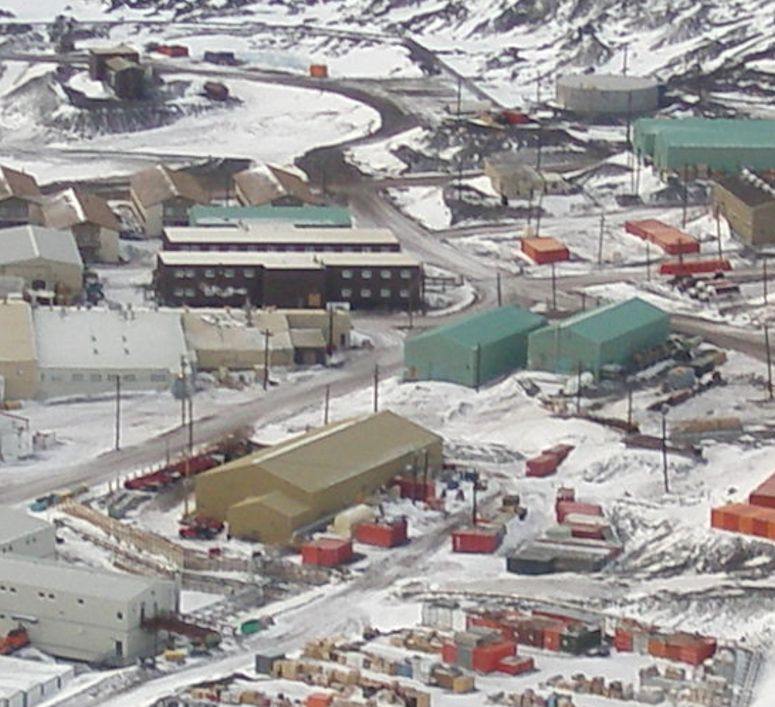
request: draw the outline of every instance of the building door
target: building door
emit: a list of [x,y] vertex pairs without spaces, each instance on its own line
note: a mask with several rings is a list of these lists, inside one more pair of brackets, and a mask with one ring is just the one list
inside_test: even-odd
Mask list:
[[121,658],[123,658],[123,642],[119,640],[115,641],[115,653],[116,657]]

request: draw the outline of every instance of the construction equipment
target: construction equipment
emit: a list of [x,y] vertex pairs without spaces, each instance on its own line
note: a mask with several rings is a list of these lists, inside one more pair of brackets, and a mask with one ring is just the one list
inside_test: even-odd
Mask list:
[[181,520],[182,526],[179,530],[179,534],[181,538],[192,539],[201,539],[210,540],[216,537],[224,528],[224,524],[219,521],[197,516],[190,519]]
[[24,627],[19,627],[10,631],[4,638],[0,639],[0,655],[8,655],[30,644],[29,637],[27,631]]

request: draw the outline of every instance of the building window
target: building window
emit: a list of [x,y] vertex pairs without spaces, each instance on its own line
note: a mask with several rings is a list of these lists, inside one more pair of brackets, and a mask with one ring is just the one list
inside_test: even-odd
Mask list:
[[123,380],[129,382],[135,382],[136,380],[136,375],[134,374],[126,374],[123,376]]
[[183,297],[185,292],[183,288],[175,288],[174,291],[174,296],[179,297]]
[[371,290],[367,288],[363,288],[365,289],[361,289],[360,293],[362,298],[370,298],[372,294]]
[[164,382],[167,380],[167,376],[164,374],[157,373],[155,374],[151,374],[149,379],[153,382]]
[[408,298],[409,296],[409,290],[407,289],[402,289],[401,288],[400,293],[401,298]]
[[181,279],[185,277],[185,270],[181,269],[175,269],[174,272],[174,277],[178,279]]
[[82,598],[78,598],[77,601],[78,604],[80,605],[84,605],[84,600]]
[[75,373],[73,374],[72,375],[72,381],[83,381],[84,379],[84,374],[82,373]]
[[350,270],[343,270],[342,273],[342,278],[345,279],[352,279],[353,275],[352,271]]
[[49,593],[48,596],[48,597],[50,600],[54,600],[55,599],[55,595],[53,593]]
[[245,268],[243,271],[244,278],[249,279],[253,279],[255,276],[255,270],[252,268]]
[[372,271],[370,270],[362,270],[361,273],[361,277],[364,279],[371,279],[372,275]]
[[186,270],[186,277],[189,278],[193,278],[195,277],[195,273],[194,269],[190,269]]
[[401,279],[410,279],[411,277],[411,271],[407,269],[404,269],[400,271],[400,275]]
[[119,611],[118,613],[117,611],[117,619],[119,620],[123,620],[123,612]]
[[90,374],[90,381],[95,382],[101,382],[102,380],[102,375],[97,373],[94,373]]
[[224,270],[224,274],[225,278],[230,279],[234,278],[235,277],[235,273],[234,269],[229,268]]
[[38,592],[38,597],[42,599],[45,599],[45,593],[43,592]]
[[391,290],[388,288],[382,288],[380,291],[380,296],[383,298],[390,298],[391,294]]
[[187,288],[185,291],[186,296],[189,297],[194,297],[194,295],[195,293],[193,288]]
[[344,288],[342,289],[341,290],[341,297],[345,299],[346,299],[350,298],[352,294],[352,290],[348,288]]
[[216,276],[213,269],[206,269],[204,273],[204,277],[208,279],[212,279]]
[[380,274],[381,278],[385,280],[391,279],[392,274],[390,270],[384,269],[380,271]]

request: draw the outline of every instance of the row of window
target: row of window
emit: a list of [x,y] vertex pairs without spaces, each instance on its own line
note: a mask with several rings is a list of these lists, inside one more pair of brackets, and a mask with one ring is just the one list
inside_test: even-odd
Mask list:
[[[88,379],[92,382],[115,381],[117,375],[111,374],[90,373]],[[63,374],[55,373],[40,373],[40,381],[62,382],[67,378]],[[168,380],[167,374],[161,373],[151,373],[148,379],[153,382],[164,382]],[[82,373],[72,373],[69,380],[73,382],[82,382],[86,380],[86,374]],[[121,374],[121,381],[130,383],[137,381],[137,374]],[[193,289],[191,292],[193,297]]]
[[[340,291],[340,295],[343,300],[347,300],[351,298],[353,294],[352,288],[342,288]],[[392,290],[388,288],[381,288],[378,295],[382,298],[389,299],[392,295]],[[360,289],[360,297],[364,299],[371,298],[373,294],[372,290],[367,288]],[[399,293],[401,298],[409,298],[409,289],[401,289]]]
[[[381,252],[392,252],[390,247],[379,247],[361,246],[347,247],[332,245],[318,245],[314,246],[266,244],[256,245],[212,245],[184,244],[179,248],[192,252],[301,252],[312,253],[329,252],[333,253],[354,252],[358,253]],[[173,250],[177,244],[173,244]]]
[[[175,268],[174,273],[174,279],[192,279],[196,277],[196,271],[192,268]],[[225,268],[219,272],[227,279],[233,279],[237,273],[235,268]],[[247,279],[252,279],[256,276],[255,268],[243,268],[242,275]],[[392,279],[392,271],[388,269],[383,269],[379,271],[380,279],[387,280]],[[359,272],[362,279],[372,279],[374,272],[370,269],[364,269]],[[411,279],[412,274],[410,269],[402,269],[399,274],[401,279],[407,280]],[[355,272],[350,269],[346,269],[341,272],[342,279],[353,279]],[[206,269],[203,276],[207,279],[213,279],[217,276],[215,269]]]

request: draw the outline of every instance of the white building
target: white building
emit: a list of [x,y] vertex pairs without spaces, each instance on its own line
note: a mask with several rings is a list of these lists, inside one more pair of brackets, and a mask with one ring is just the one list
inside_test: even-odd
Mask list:
[[[13,462],[31,456],[33,452],[33,439],[30,424],[28,419],[18,415],[0,411],[0,462]],[[0,391],[0,401],[2,396]]]
[[42,398],[97,395],[116,391],[116,375],[121,375],[121,391],[158,390],[169,389],[180,370],[182,357],[191,362],[178,311],[139,310],[128,308],[119,311],[102,308],[60,308],[36,307],[33,313],[40,377],[39,394]]
[[13,554],[36,558],[52,558],[55,554],[55,529],[53,525],[29,515],[25,512],[2,506],[0,510],[0,558]]
[[32,646],[54,656],[75,660],[118,666],[130,664],[140,658],[156,655],[159,651],[155,633],[143,627],[145,621],[159,615],[175,612],[179,609],[178,592],[174,582],[113,573],[91,568],[77,568],[47,559],[32,559],[23,556],[6,554],[0,561],[0,633],[5,634],[20,626],[26,627]]
[[74,666],[61,663],[26,660],[0,655],[0,707],[33,707],[48,700],[71,682],[75,675]]

